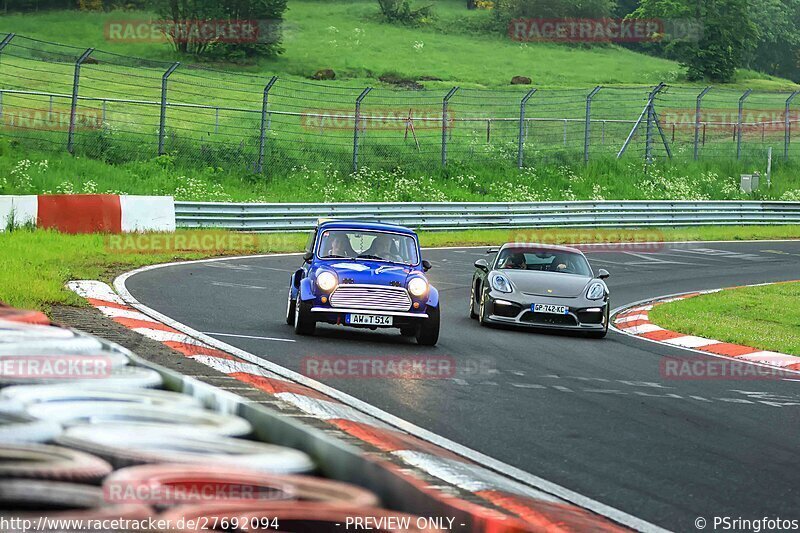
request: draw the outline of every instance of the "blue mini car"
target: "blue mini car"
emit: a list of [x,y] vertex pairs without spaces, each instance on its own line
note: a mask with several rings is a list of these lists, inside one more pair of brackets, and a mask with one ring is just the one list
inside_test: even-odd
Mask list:
[[326,221],[319,223],[309,236],[304,256],[304,265],[292,274],[288,294],[286,323],[294,326],[296,334],[309,335],[314,333],[317,323],[321,322],[359,328],[399,328],[402,335],[416,338],[418,344],[432,346],[438,342],[440,319],[439,293],[428,281],[425,274],[431,267],[429,262],[421,258],[417,235],[410,229],[400,226],[380,223],[351,221]]

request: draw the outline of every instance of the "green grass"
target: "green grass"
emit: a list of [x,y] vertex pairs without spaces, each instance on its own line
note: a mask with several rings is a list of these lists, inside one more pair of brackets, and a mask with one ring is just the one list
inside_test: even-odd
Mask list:
[[[301,251],[307,236],[301,233],[281,234],[239,234],[227,232],[195,230],[182,230],[170,235],[156,234],[112,236],[104,235],[65,235],[53,231],[22,229],[0,234],[0,300],[17,307],[48,311],[52,305],[84,305],[83,300],[64,287],[66,282],[77,279],[97,279],[109,282],[115,275],[144,265],[217,256]],[[800,238],[800,226],[778,226],[774,227],[742,227],[674,229],[619,232],[599,230],[493,230],[419,233],[422,246],[497,245],[508,241],[524,239],[558,243],[613,241],[621,236],[625,240],[650,240],[659,236],[665,240],[697,240],[773,238]],[[798,330],[797,286],[795,286],[794,301],[783,301],[784,309],[789,309],[788,316],[794,316],[794,329]],[[201,237],[213,235],[217,244],[207,247]]]
[[650,312],[651,321],[667,329],[771,351],[781,352],[800,356],[800,282],[763,286],[738,288],[655,306]]
[[[359,83],[375,83],[376,77],[388,72],[396,72],[413,79],[428,76],[440,78],[442,82],[428,82],[429,87],[442,87],[451,85],[491,87],[507,86],[513,75],[532,77],[536,86],[587,86],[622,84],[655,84],[662,81],[673,82],[683,77],[683,69],[675,62],[638,53],[616,46],[598,46],[589,48],[543,43],[516,44],[503,36],[485,33],[482,29],[491,13],[487,11],[467,12],[462,0],[433,0],[435,20],[426,27],[412,28],[382,23],[379,18],[377,3],[373,0],[328,1],[290,0],[286,14],[285,53],[276,59],[260,61],[257,65],[244,67],[248,71],[291,76],[308,76],[322,68],[333,68],[340,79],[346,78]],[[107,20],[148,19],[149,13],[122,11],[99,13],[69,11],[5,15],[0,22],[0,30],[81,47],[91,46],[116,53],[172,61],[175,57],[167,45],[106,41],[103,26]],[[743,69],[738,75],[737,84],[760,89],[788,88],[792,83]]]
[[241,238],[231,245],[212,250],[203,249],[201,241],[192,242],[191,237],[205,234],[199,231],[178,231],[175,236],[186,238],[188,244],[174,249],[146,249],[148,241],[154,235],[144,235],[144,244],[139,252],[129,249],[138,242],[122,240],[120,246],[114,245],[113,236],[98,235],[66,235],[51,231],[37,230],[19,230],[0,234],[0,299],[15,307],[37,309],[47,311],[52,304],[81,305],[83,300],[63,286],[67,281],[78,279],[97,279],[108,281],[116,274],[145,265],[184,259],[198,259],[213,256],[294,251],[300,249],[305,241],[305,236],[297,234],[285,234],[265,236],[252,236],[248,246],[241,246]]
[[185,166],[168,157],[113,165],[84,157],[23,151],[0,141],[0,194],[77,193],[105,193],[173,196],[180,200],[205,201],[289,202],[434,201],[532,201],[658,199],[712,200],[773,199],[800,200],[800,164],[778,164],[773,168],[772,189],[765,187],[752,196],[738,191],[738,174],[764,168],[747,164],[738,165],[732,160],[716,160],[678,166],[658,165],[646,172],[640,161],[596,160],[585,166],[580,163],[547,165],[519,170],[510,165],[496,164],[484,167],[466,167],[454,164],[445,171],[434,167],[432,171],[363,171],[351,176],[331,167],[319,169],[296,168],[281,176],[263,176],[232,169]]

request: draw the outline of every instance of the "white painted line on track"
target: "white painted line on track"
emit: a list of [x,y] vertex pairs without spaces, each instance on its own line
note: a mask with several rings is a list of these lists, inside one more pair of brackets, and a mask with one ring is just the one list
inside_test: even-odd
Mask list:
[[[252,256],[224,257],[145,266],[121,275],[114,280],[114,288],[127,304],[171,327],[214,347],[227,352],[293,381],[315,390],[380,421],[447,450],[530,487],[530,492],[534,497],[542,491],[633,529],[646,533],[665,533],[667,530],[545,479],[505,463],[411,423],[341,391],[205,334],[175,320],[139,302],[127,289],[126,283],[132,276],[157,269],[202,263],[237,260],[302,255],[299,253],[263,254]],[[438,248],[441,249],[466,249],[467,247]]]
[[241,334],[234,334],[214,332],[203,332],[203,334],[213,336],[231,337],[252,339],[282,342],[288,342],[293,343],[297,341],[293,339],[280,338],[261,336],[245,335]]

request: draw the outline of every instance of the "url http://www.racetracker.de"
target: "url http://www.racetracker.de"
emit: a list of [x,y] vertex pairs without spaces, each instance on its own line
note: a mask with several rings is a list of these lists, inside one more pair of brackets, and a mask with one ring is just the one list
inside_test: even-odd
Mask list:
[[697,530],[718,531],[730,531],[759,533],[763,531],[796,531],[800,530],[800,520],[796,519],[789,519],[778,517],[764,517],[752,519],[739,517],[723,516],[704,517],[700,516],[695,519],[694,525]]
[[[196,516],[171,519],[152,516],[138,519],[126,518],[110,518],[84,519],[47,517],[0,517],[0,531],[7,533],[23,533],[40,532],[54,533],[84,531],[126,531],[130,532],[143,531],[189,531],[208,530],[212,531],[243,530],[261,530],[276,531],[281,530],[279,517],[271,517],[260,514],[256,516],[251,514],[243,516]],[[467,524],[457,522],[454,517],[415,517],[407,516],[359,516],[345,517],[341,524],[334,524],[345,531],[412,531],[434,529],[439,531],[465,529]]]

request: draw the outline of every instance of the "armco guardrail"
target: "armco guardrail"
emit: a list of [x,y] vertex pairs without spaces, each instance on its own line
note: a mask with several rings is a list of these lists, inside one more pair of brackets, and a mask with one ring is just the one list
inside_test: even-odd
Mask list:
[[175,202],[176,226],[187,228],[210,227],[251,231],[301,231],[313,228],[319,218],[332,218],[378,220],[424,230],[542,227],[612,227],[763,224],[800,224],[800,202],[712,201],[576,201],[572,202],[500,203],[465,202],[461,203],[349,203],[334,204],[288,203],[266,204],[242,203]]

